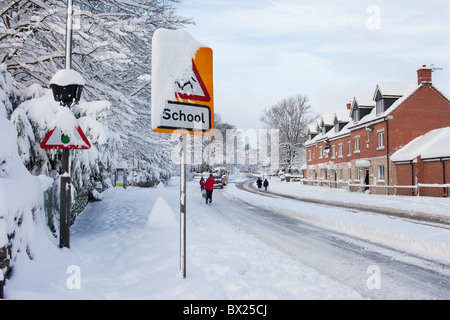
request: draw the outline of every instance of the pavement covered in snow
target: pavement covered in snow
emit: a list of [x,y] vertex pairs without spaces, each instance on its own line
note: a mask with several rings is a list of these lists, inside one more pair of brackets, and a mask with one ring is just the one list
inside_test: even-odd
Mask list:
[[[31,260],[24,254],[18,256],[12,276],[5,285],[5,299],[121,299],[208,300],[263,299],[280,300],[303,299],[366,299],[361,294],[346,284],[329,278],[323,274],[294,260],[288,255],[265,243],[229,221],[213,213],[218,206],[226,207],[227,203],[205,205],[196,180],[188,182],[187,225],[187,276],[184,280],[180,272],[179,243],[179,184],[175,179],[170,185],[150,189],[138,188],[112,188],[105,191],[101,202],[90,203],[71,228],[71,248],[58,249],[57,242],[45,229],[43,218],[39,222],[39,229],[36,233],[35,259]],[[225,189],[215,191],[216,195],[221,192],[223,196],[219,200],[238,198],[276,211],[336,231],[391,246],[437,261],[443,265],[450,265],[450,230],[389,218],[384,215],[368,214],[348,211],[344,214],[333,211],[299,213],[292,204],[294,200],[284,201],[245,192],[230,183]],[[359,202],[369,205],[374,202],[395,208],[419,208],[423,212],[448,214],[449,199],[390,197],[349,193],[339,190],[330,191],[325,188],[302,186],[298,183],[288,183],[272,179],[268,190],[314,197],[335,197],[340,200]]]

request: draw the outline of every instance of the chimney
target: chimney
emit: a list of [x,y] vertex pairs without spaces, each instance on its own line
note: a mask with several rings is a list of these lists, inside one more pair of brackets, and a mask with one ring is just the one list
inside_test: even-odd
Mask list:
[[422,83],[430,83],[431,85],[432,79],[432,68],[427,68],[426,65],[422,65],[422,67],[417,70],[418,80],[418,85],[420,85]]
[[347,110],[350,110],[351,108],[351,102],[348,102],[347,105]]

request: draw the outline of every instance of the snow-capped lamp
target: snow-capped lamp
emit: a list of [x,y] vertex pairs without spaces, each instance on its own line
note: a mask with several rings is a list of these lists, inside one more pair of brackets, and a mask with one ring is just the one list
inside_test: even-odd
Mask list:
[[61,105],[69,106],[70,107],[73,103],[76,104],[80,101],[82,90],[85,84],[84,80],[81,74],[71,69],[64,69],[57,71],[50,81],[50,86],[52,90],[55,101],[60,102]]

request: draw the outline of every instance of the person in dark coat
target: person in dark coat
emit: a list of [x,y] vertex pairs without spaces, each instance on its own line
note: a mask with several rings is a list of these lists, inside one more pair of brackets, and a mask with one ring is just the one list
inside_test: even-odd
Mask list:
[[205,179],[202,177],[201,176],[200,182],[199,182],[201,187],[201,191],[205,190],[204,189],[205,183]]
[[269,183],[267,179],[265,179],[263,185],[265,189],[266,192],[269,185]]
[[261,178],[258,177],[257,181],[256,182],[259,190],[262,186],[262,182]]
[[209,203],[213,202],[212,201],[212,197],[213,189],[215,183],[215,179],[213,177],[211,173],[210,176],[206,181],[205,183],[206,197],[206,204],[208,203],[208,199],[209,199]]

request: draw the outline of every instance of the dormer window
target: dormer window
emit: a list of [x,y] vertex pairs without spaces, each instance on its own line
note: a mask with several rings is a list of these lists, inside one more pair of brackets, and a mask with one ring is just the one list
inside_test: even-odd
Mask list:
[[384,99],[380,99],[376,101],[376,114],[378,115],[384,112],[385,111],[384,106]]
[[354,109],[353,116],[353,120],[355,123],[359,121],[360,120],[359,115],[359,111],[357,108],[355,111]]

